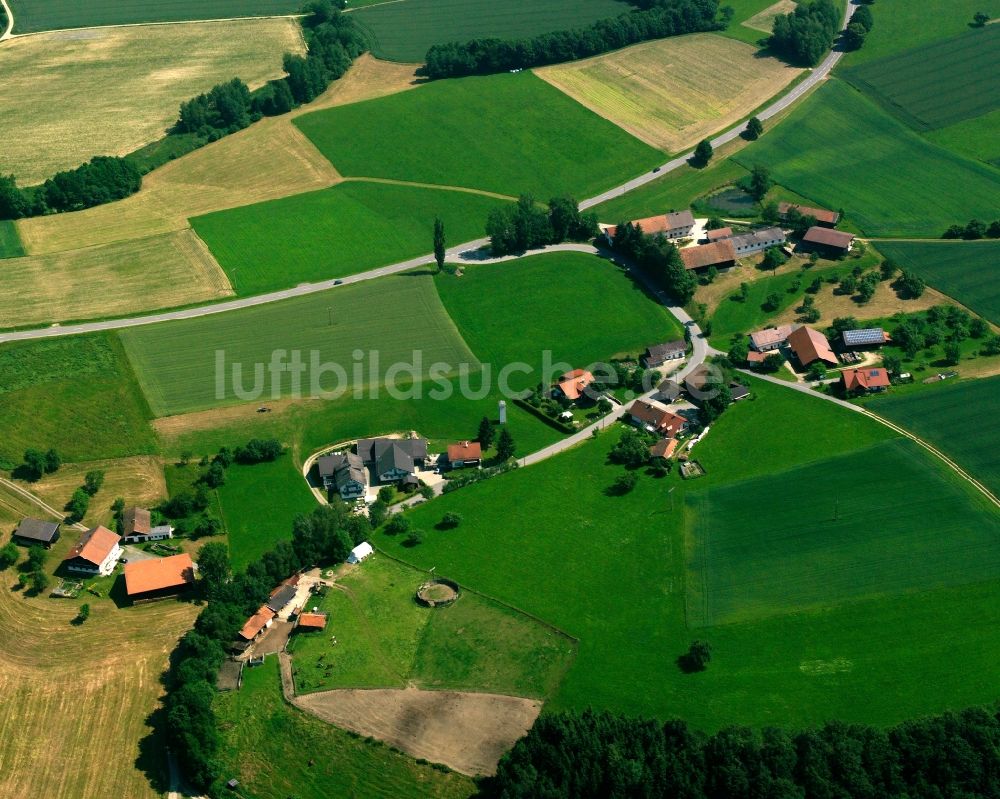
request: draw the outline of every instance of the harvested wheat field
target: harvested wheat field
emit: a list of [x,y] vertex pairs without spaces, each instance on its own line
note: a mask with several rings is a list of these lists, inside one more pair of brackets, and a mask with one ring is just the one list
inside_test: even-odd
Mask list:
[[83,485],[85,475],[93,469],[105,472],[104,484],[91,500],[88,512],[82,522],[88,527],[103,525],[114,530],[114,519],[111,507],[117,497],[124,498],[127,506],[151,507],[168,496],[162,465],[158,459],[150,456],[138,456],[121,459],[65,464],[54,474],[46,475],[40,480],[25,487],[54,508],[61,508],[68,502],[74,491]]
[[399,91],[414,86],[414,67],[378,61],[366,55],[356,60],[350,71],[317,100],[285,116],[263,119],[247,129],[188,154],[146,175],[141,192],[121,201],[79,212],[22,220],[17,223],[22,243],[28,254],[43,254],[186,229],[190,217],[329,187],[339,180],[338,172],[291,121],[296,115],[320,108],[351,103]]
[[779,1],[759,12],[742,23],[746,27],[761,31],[769,34],[773,31],[774,21],[779,14],[787,14],[795,10],[797,3],[793,0],[777,0]]
[[163,742],[152,735],[146,719],[156,710],[163,689],[159,681],[179,637],[192,624],[198,608],[188,603],[166,602],[118,610],[110,601],[90,599],[91,617],[80,627],[72,624],[79,602],[20,596],[8,587],[13,580],[8,573],[0,587],[0,658],[5,666],[0,673],[0,741],[0,796],[159,798],[166,790],[166,760]]
[[232,295],[233,291],[227,278],[205,246],[190,229],[147,238],[50,254],[9,259],[4,262],[4,291],[0,296],[0,329],[88,318],[122,315],[160,308],[184,305]]
[[13,173],[22,185],[38,183],[60,170],[74,167],[96,155],[124,155],[163,136],[167,128],[176,120],[180,103],[220,82],[239,77],[253,88],[282,75],[282,54],[305,51],[299,28],[295,19],[265,19],[191,24],[86,29],[46,33],[12,39],[0,51],[0,69],[5,77],[0,92],[0,141],[4,142],[0,173]]
[[532,726],[541,709],[541,702],[515,697],[493,694],[445,691],[425,691],[414,688],[407,689],[337,690],[296,697],[294,701],[298,707],[340,727],[384,741],[414,757],[445,764],[457,772],[471,776],[493,774],[500,759]]
[[536,70],[536,74],[592,110],[649,144],[669,152],[680,152],[694,145],[702,138],[730,126],[748,114],[791,82],[802,71],[786,65],[776,59],[757,57],[755,47],[713,34],[698,34],[645,43],[597,57]]

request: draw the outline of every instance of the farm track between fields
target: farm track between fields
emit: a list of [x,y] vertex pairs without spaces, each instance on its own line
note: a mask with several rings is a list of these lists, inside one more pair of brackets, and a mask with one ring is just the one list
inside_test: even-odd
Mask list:
[[0,6],[2,6],[6,14],[7,24],[6,30],[0,35],[0,42],[12,38],[12,34],[14,22],[13,14],[7,0],[0,0]]

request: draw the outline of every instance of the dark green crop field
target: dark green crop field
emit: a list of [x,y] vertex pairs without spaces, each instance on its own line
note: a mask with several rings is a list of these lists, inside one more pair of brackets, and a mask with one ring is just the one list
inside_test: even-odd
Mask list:
[[631,6],[620,0],[533,0],[529,3],[498,3],[491,0],[405,0],[404,2],[380,4],[357,12],[355,16],[371,36],[373,53],[379,58],[407,62],[422,62],[430,46],[455,41],[463,42],[478,38],[526,38],[545,33],[581,27],[600,19],[616,16],[630,10]]
[[302,0],[174,0],[89,0],[9,0],[15,22],[15,33],[23,33],[59,29],[156,22],[219,19],[235,17],[285,15],[299,13],[303,4]]
[[14,222],[9,220],[0,220],[0,259],[7,258],[19,257],[25,254]]
[[994,494],[1000,495],[1000,459],[996,456],[1000,448],[1000,377],[992,377],[936,387],[933,391],[928,390],[900,396],[889,395],[875,399],[869,405],[870,409],[906,428],[941,450],[972,475],[983,482]]
[[1000,106],[1000,80],[991,80],[986,77],[1000,75],[1000,26],[990,25],[984,29],[971,31],[959,36],[843,71],[844,78],[873,97],[877,102],[917,130],[935,129],[988,113]]
[[809,607],[825,607],[860,598],[957,585],[1000,577],[1000,516],[988,509],[983,499],[907,439],[897,439],[850,455],[690,496],[693,540],[688,587],[688,623],[695,627],[791,613]]
[[383,98],[320,111],[297,118],[294,122],[313,142],[344,176],[375,177],[479,189],[510,195],[531,193],[543,202],[556,195],[569,194],[581,200],[646,171],[664,159],[662,154],[584,107],[529,72],[434,82],[418,89]]
[[952,297],[996,324],[1000,326],[1000,241],[986,240],[970,242],[953,241],[941,242],[882,242],[877,246],[884,256],[895,261],[903,268],[919,274],[933,287]]
[[867,235],[934,237],[955,220],[993,219],[1000,194],[1000,170],[965,158],[926,141],[866,97],[842,81],[830,79],[771,131],[733,157],[746,167],[759,162],[769,167],[776,182],[827,208],[843,208],[847,217]]

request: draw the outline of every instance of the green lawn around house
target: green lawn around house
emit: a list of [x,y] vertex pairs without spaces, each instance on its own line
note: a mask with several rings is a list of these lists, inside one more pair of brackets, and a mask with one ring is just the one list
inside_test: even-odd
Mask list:
[[222,266],[238,294],[249,295],[288,288],[298,284],[339,278],[428,254],[432,251],[434,219],[442,219],[449,240],[455,244],[482,237],[488,212],[504,201],[474,194],[378,183],[346,182],[327,189],[210,214],[190,221]]
[[733,157],[746,167],[759,163],[769,167],[775,180],[826,208],[842,208],[866,235],[881,236],[933,237],[958,219],[989,218],[995,211],[1000,185],[1000,170],[965,158],[926,141],[860,93],[838,79],[829,81],[800,104],[785,121]]
[[343,175],[382,178],[479,189],[510,195],[532,194],[543,203],[553,196],[570,195],[580,200],[638,175],[662,161],[663,155],[594,113],[529,72],[433,82],[417,90],[307,114],[293,120]]
[[240,791],[257,799],[285,799],[293,795],[302,799],[326,799],[332,795],[376,797],[382,799],[441,797],[445,799],[464,799],[476,791],[471,780],[455,773],[436,770],[376,741],[353,735],[289,706],[282,697],[277,656],[269,656],[261,666],[244,670],[242,688],[238,691],[217,695],[214,704],[222,740],[220,755],[221,772],[227,780],[233,775],[240,780]]

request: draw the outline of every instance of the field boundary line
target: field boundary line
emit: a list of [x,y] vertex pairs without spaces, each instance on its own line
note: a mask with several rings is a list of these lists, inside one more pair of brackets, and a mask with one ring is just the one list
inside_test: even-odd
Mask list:
[[517,197],[475,188],[409,181],[397,179],[362,176],[341,176],[341,182],[362,182],[437,190],[474,194],[513,202],[517,202]]
[[13,38],[13,32],[14,19],[11,8],[6,0],[0,0],[0,4],[6,13],[7,25],[6,29],[0,36],[0,42]]
[[[300,14],[285,14],[254,16],[244,16],[221,18],[142,22],[84,26],[41,30],[17,34],[10,33],[6,38],[24,38],[48,34],[65,33],[83,30],[97,30],[154,26],[189,25],[208,23],[233,22],[255,20],[282,19],[300,19],[308,15]],[[10,31],[13,29],[12,18],[8,9],[8,17],[11,21]],[[0,0],[6,6],[6,0]],[[4,37],[0,37],[1,42]]]
[[[4,487],[25,499],[30,503],[42,509],[48,514],[60,520],[65,519],[65,514],[59,512],[49,505],[36,495],[5,478],[0,477],[0,486]],[[79,531],[84,531],[88,528],[79,523],[75,523],[70,526]]]

